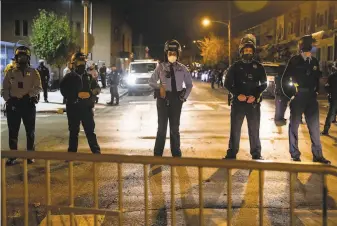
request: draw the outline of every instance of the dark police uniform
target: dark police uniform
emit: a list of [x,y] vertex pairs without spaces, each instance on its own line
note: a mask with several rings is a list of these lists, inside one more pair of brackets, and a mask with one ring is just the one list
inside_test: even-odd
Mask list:
[[[2,95],[6,103],[6,111],[9,136],[9,144],[10,150],[18,150],[18,137],[21,121],[22,120],[25,127],[27,140],[27,145],[26,147],[27,151],[35,151],[35,139],[36,103],[38,103],[38,95],[42,89],[41,84],[40,76],[37,70],[34,69],[29,66],[30,55],[30,51],[26,46],[21,46],[16,49],[15,58],[16,62],[18,62],[15,66],[8,70],[3,81]],[[27,58],[27,62],[21,65],[19,64],[20,58],[23,54]],[[16,158],[8,159],[7,164],[10,165],[15,164]],[[28,163],[33,163],[34,159],[28,159]]]
[[103,89],[104,88],[106,88],[106,73],[107,69],[105,65],[103,66],[99,69],[99,71],[101,79]]
[[284,66],[280,65],[278,69],[279,70],[277,76],[275,76],[275,116],[274,118],[275,122],[281,122],[285,123],[286,121],[285,117],[284,119],[286,109],[287,109],[289,98],[284,95],[282,91],[281,83],[281,79],[285,68]]
[[282,78],[282,88],[285,95],[291,99],[290,104],[290,112],[289,137],[289,145],[291,157],[295,161],[301,161],[300,156],[301,154],[298,147],[298,130],[302,115],[304,113],[309,131],[312,144],[313,161],[326,163],[330,162],[323,157],[322,150],[322,146],[320,141],[319,120],[319,108],[317,100],[317,94],[319,90],[319,81],[321,74],[318,61],[315,57],[305,58],[301,53],[290,58]]
[[[61,82],[60,87],[61,93],[66,99],[66,110],[68,119],[69,135],[69,145],[68,152],[77,152],[78,144],[78,136],[80,128],[80,123],[82,123],[91,151],[96,154],[100,154],[100,147],[98,144],[95,132],[94,133],[95,127],[94,116],[93,109],[96,96],[100,91],[100,88],[97,82],[91,75],[85,72],[83,75],[76,74],[75,70],[66,75]],[[86,99],[82,99],[77,96],[81,92],[86,92],[90,93],[90,98]]]
[[110,85],[110,88],[111,100],[108,104],[112,105],[114,103],[114,99],[116,99],[116,105],[120,104],[119,103],[119,97],[118,88],[120,77],[120,75],[118,71],[117,70],[115,71],[111,71],[111,72],[108,76],[108,81]]
[[[180,142],[180,134],[179,130],[180,122],[180,117],[183,103],[188,97],[193,87],[191,75],[185,66],[178,62],[172,64],[167,62],[159,64],[149,81],[149,84],[154,88],[156,93],[159,92],[158,79],[162,84],[166,84],[166,98],[162,98],[157,94],[158,128],[154,151],[154,156],[162,156],[164,149],[166,139],[167,125],[169,120],[170,126],[170,140],[172,156],[177,157],[181,157]],[[186,91],[183,87],[184,83],[186,87]]]
[[44,98],[45,102],[48,102],[48,85],[50,77],[49,71],[48,68],[43,65],[39,65],[39,67],[37,69],[40,75],[42,86],[44,94]]
[[329,134],[329,130],[331,126],[331,123],[335,120],[337,112],[337,71],[335,71],[335,72],[329,75],[328,80],[325,86],[325,88],[329,96],[329,110],[326,119],[323,132],[322,133],[323,135],[327,135]]
[[[255,159],[261,159],[261,146],[259,134],[260,122],[260,105],[262,93],[267,87],[267,77],[263,66],[258,62],[253,60],[251,63],[245,63],[241,60],[236,62],[230,67],[225,79],[225,86],[233,96],[233,99],[231,107],[231,125],[229,145],[229,150],[228,148],[226,159],[235,159],[239,149],[241,130],[242,124],[245,116],[247,118],[249,138],[250,142],[250,152],[254,160]],[[240,102],[237,97],[241,94],[248,96],[255,96],[255,101],[250,104],[246,102]]]

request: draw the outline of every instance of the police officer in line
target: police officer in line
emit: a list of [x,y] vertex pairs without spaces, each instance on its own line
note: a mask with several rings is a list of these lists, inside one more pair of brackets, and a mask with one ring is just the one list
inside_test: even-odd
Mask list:
[[324,130],[322,131],[322,135],[329,135],[329,130],[331,126],[331,123],[335,120],[337,112],[337,62],[334,62],[332,66],[332,73],[329,75],[328,80],[325,86],[325,88],[328,94],[329,106],[329,110],[326,119],[324,127]]
[[275,88],[274,92],[275,96],[275,114],[274,118],[275,124],[280,125],[285,125],[286,123],[286,119],[284,118],[286,109],[287,109],[289,98],[288,98],[283,94],[281,84],[281,80],[285,67],[282,65],[281,64],[278,68],[278,73],[275,77]]
[[[38,96],[41,90],[42,90],[40,76],[37,70],[30,67],[30,61],[31,53],[30,49],[24,46],[20,46],[15,51],[15,58],[16,66],[11,69],[7,72],[3,81],[3,89],[2,91],[3,97],[6,102],[7,121],[9,134],[9,144],[10,150],[18,150],[18,137],[21,121],[22,120],[25,127],[27,140],[27,151],[35,151],[35,131],[36,109],[35,104],[38,104]],[[16,158],[7,159],[7,165],[12,165],[16,163]],[[34,163],[34,159],[28,159],[28,164]]]
[[[180,117],[183,103],[185,102],[191,92],[193,86],[192,81],[192,77],[187,68],[182,64],[178,60],[181,53],[181,46],[177,40],[170,40],[165,43],[164,51],[165,55],[164,56],[165,60],[158,65],[149,81],[150,86],[155,89],[155,98],[157,98],[158,128],[154,151],[154,156],[162,156],[163,154],[166,138],[168,120],[170,125],[170,140],[172,156],[177,157],[181,157],[182,155],[180,148],[180,134],[179,130],[180,122]],[[187,88],[182,88],[184,83]],[[156,83],[160,80],[160,84]]]
[[114,99],[116,99],[116,105],[120,104],[119,103],[119,97],[118,88],[120,77],[120,75],[115,65],[113,65],[111,69],[111,73],[108,76],[108,82],[110,85],[110,87],[111,101],[106,104],[111,105],[115,104],[114,103]]
[[289,136],[289,145],[291,157],[293,161],[301,161],[300,156],[301,154],[298,147],[298,130],[302,115],[304,113],[312,144],[313,161],[328,164],[331,162],[323,157],[322,146],[320,140],[319,108],[317,100],[317,97],[319,89],[319,81],[321,74],[318,61],[315,57],[311,56],[311,50],[314,41],[312,35],[306,35],[301,38],[299,42],[299,47],[300,53],[294,56],[289,60],[281,81],[283,93],[290,99],[290,113]]
[[225,79],[225,86],[233,96],[231,108],[231,125],[229,145],[225,159],[235,159],[239,149],[241,130],[242,124],[245,117],[247,118],[249,138],[250,140],[250,152],[252,156],[252,159],[257,160],[262,159],[261,152],[261,146],[259,134],[260,124],[260,105],[262,93],[267,87],[267,77],[263,66],[253,58],[256,48],[256,38],[250,34],[246,34],[241,40],[239,47],[239,52],[242,59],[236,62],[230,67]]
[[103,63],[101,68],[99,70],[99,74],[101,78],[102,86],[104,88],[106,88],[106,73],[107,69],[105,65],[105,63]]
[[100,154],[100,147],[98,144],[95,132],[95,126],[93,108],[95,103],[96,95],[100,93],[100,88],[96,80],[85,70],[86,62],[86,57],[82,52],[78,52],[72,55],[71,62],[74,69],[63,78],[60,85],[61,94],[66,98],[66,109],[68,121],[69,135],[69,143],[68,152],[77,152],[78,146],[78,136],[80,129],[80,123],[82,123],[91,151],[96,154]]
[[[42,85],[44,96],[44,100],[47,104],[49,102],[48,99],[48,85],[50,77],[49,71],[47,67],[45,67],[44,62],[43,60],[40,60],[40,63],[38,68],[37,69],[40,75]],[[39,97],[40,99],[40,96]]]

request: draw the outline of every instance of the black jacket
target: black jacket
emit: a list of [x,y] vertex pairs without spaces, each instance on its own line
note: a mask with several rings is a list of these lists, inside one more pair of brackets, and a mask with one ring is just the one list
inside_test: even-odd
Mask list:
[[79,92],[89,92],[91,96],[92,97],[87,100],[91,103],[94,100],[96,95],[100,92],[100,88],[96,80],[92,78],[91,74],[85,73],[82,75],[77,74],[75,71],[73,71],[65,75],[60,84],[60,89],[61,93],[66,99],[69,104],[75,103],[79,100],[78,96]]
[[43,66],[40,65],[37,69],[40,75],[41,80],[42,84],[44,83],[48,83],[50,78],[50,76],[49,71],[47,67]]
[[284,93],[282,92],[281,81],[283,73],[284,73],[285,67],[284,65],[280,65],[278,68],[278,73],[275,77],[275,96],[284,96]]
[[329,75],[327,83],[325,84],[325,88],[327,92],[329,95],[329,99],[333,100],[337,100],[337,72],[335,72]]
[[[311,58],[310,64],[306,64],[301,54],[299,54],[292,57],[289,61],[282,77],[282,89],[285,95],[290,98],[296,94],[296,92],[302,92],[300,91],[306,92],[310,95],[316,92],[319,93],[319,80],[322,74],[320,70],[318,60],[314,57]],[[296,84],[297,88],[294,88]]]
[[230,67],[226,76],[224,85],[229,91],[231,93],[236,97],[242,94],[248,96],[254,96],[259,103],[262,92],[267,88],[267,77],[264,68],[260,63],[256,61],[252,61],[251,63],[245,63],[241,60],[236,62]]
[[120,75],[118,71],[112,71],[108,76],[108,81],[111,86],[117,86],[119,85]]

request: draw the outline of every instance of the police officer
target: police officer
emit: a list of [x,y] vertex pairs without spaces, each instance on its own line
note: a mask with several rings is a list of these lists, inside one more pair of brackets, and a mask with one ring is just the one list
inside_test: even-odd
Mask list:
[[304,113],[309,131],[312,144],[313,161],[327,164],[331,163],[323,157],[322,150],[322,146],[320,141],[319,118],[319,108],[317,100],[317,97],[319,89],[319,80],[322,73],[319,68],[319,62],[315,57],[311,56],[311,52],[313,41],[314,41],[311,35],[306,35],[301,38],[299,42],[299,47],[300,53],[294,56],[289,60],[281,81],[283,93],[290,99],[290,113],[289,136],[290,153],[293,161],[301,161],[300,156],[301,154],[298,147],[298,129],[303,112]]
[[115,65],[113,65],[111,69],[112,69],[110,74],[108,76],[108,81],[110,85],[110,87],[111,101],[106,104],[111,105],[113,105],[115,97],[116,99],[116,105],[120,104],[119,103],[119,97],[118,88],[120,77],[120,75]]
[[241,130],[242,124],[245,116],[247,118],[249,138],[250,140],[250,152],[254,160],[262,159],[261,152],[261,146],[259,134],[260,122],[260,105],[262,93],[267,87],[267,77],[263,66],[258,62],[252,59],[256,49],[256,40],[254,36],[250,34],[246,34],[241,40],[239,47],[239,52],[242,60],[237,61],[230,67],[225,79],[225,86],[233,96],[233,99],[231,107],[231,128],[229,146],[225,159],[235,159],[239,149]]
[[[177,40],[170,40],[165,43],[164,52],[164,61],[158,65],[149,81],[150,86],[155,89],[155,98],[157,98],[158,128],[154,151],[154,156],[162,156],[165,144],[167,127],[168,120],[170,124],[170,140],[172,156],[177,157],[181,157],[182,155],[180,148],[180,135],[179,130],[181,110],[183,102],[188,98],[193,86],[192,81],[192,77],[191,75],[185,66],[177,61],[181,53],[181,46]],[[182,88],[185,83],[186,89]],[[158,84],[158,79],[161,83]]]
[[329,103],[329,110],[326,119],[324,127],[324,130],[322,131],[322,135],[329,135],[329,131],[331,124],[334,120],[336,116],[337,112],[337,62],[334,62],[332,68],[332,73],[329,75],[328,80],[325,86],[325,88],[328,94],[329,98],[328,97]]
[[106,73],[107,69],[105,65],[105,63],[103,63],[101,69],[100,67],[99,72],[101,79],[103,89],[104,88],[106,88]]
[[68,152],[77,152],[78,144],[78,136],[80,128],[80,123],[82,123],[90,148],[93,153],[100,154],[100,147],[98,144],[95,132],[94,133],[95,127],[93,109],[96,96],[100,92],[100,88],[96,80],[85,70],[86,58],[84,54],[80,52],[78,52],[72,55],[71,61],[74,69],[63,78],[60,85],[62,95],[67,99],[66,108],[69,130],[69,143]]
[[47,67],[45,67],[44,62],[43,60],[40,60],[40,64],[38,68],[37,69],[40,75],[42,86],[44,94],[44,100],[47,104],[49,102],[48,99],[48,85],[50,77],[49,71]]
[[[20,46],[15,51],[15,58],[16,66],[11,69],[7,72],[3,81],[3,97],[6,102],[7,121],[9,134],[9,144],[10,150],[17,150],[18,146],[18,136],[20,125],[22,120],[25,127],[27,140],[27,151],[35,151],[35,131],[36,109],[35,105],[38,101],[38,96],[41,90],[42,90],[40,76],[37,70],[34,69],[29,66],[30,62],[31,53],[30,49],[24,46]],[[16,158],[7,159],[7,165],[12,165],[16,163]],[[34,159],[28,159],[28,163],[34,163]]]
[[277,125],[285,125],[286,123],[286,119],[284,118],[287,107],[288,106],[289,98],[288,98],[283,94],[281,84],[281,80],[285,67],[282,65],[281,64],[278,68],[278,73],[275,77],[275,88],[274,92],[275,96],[275,115],[274,120]]

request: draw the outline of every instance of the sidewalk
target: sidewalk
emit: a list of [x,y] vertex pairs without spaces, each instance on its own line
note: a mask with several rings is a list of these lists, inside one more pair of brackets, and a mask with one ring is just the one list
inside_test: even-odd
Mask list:
[[[49,103],[45,103],[43,99],[43,92],[40,93],[41,99],[40,97],[40,101],[36,106],[37,113],[57,113],[62,114],[65,110],[65,104],[61,104],[63,103],[63,97],[60,92],[60,90],[52,92],[48,92],[48,99]],[[111,100],[110,90],[109,88],[105,88],[104,90],[103,88],[99,96],[99,100],[97,105],[104,105]],[[127,89],[123,89],[119,88],[119,96],[121,97],[127,94]],[[3,106],[5,102],[4,101],[2,97],[0,101],[1,106]]]

